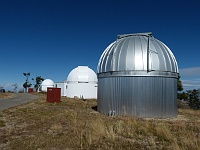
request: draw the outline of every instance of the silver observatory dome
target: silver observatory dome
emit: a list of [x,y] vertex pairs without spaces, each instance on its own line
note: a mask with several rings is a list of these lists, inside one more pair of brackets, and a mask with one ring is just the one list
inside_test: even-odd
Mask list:
[[131,34],[119,35],[116,40],[107,47],[101,56],[97,67],[98,79],[98,93],[97,110],[103,114],[122,115],[141,117],[164,118],[169,117],[173,117],[177,115],[177,87],[178,67],[176,59],[170,49],[162,42],[152,36],[152,33],[139,33],[135,34]]
[[173,75],[177,75],[173,73],[178,73],[178,66],[175,58],[173,54],[169,48],[163,43],[152,36],[152,33],[138,33],[140,34],[135,34],[119,35],[116,41],[110,44],[103,53],[100,59],[98,64],[97,71],[99,73],[113,72],[118,72],[118,75],[154,75]]

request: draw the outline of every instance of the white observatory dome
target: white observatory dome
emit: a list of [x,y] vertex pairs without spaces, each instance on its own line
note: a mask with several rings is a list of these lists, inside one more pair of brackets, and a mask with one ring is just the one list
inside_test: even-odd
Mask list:
[[97,76],[95,72],[87,66],[78,66],[78,67],[72,70],[69,74],[67,79],[67,83],[71,82],[86,83],[97,82]]
[[41,91],[46,92],[47,92],[47,87],[54,87],[54,82],[50,79],[46,79],[42,82],[41,87]]
[[86,66],[78,66],[78,67],[72,70],[69,74],[67,80],[67,86],[66,93],[67,97],[73,98],[76,97],[85,98],[83,99],[97,98],[97,76],[95,72],[93,70]]

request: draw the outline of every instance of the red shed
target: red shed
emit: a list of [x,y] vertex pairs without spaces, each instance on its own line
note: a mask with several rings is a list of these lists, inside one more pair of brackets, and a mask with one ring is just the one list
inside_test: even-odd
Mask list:
[[33,88],[28,88],[28,93],[32,93],[33,92]]
[[47,102],[54,102],[52,103],[57,102],[61,102],[60,98],[61,100],[61,88],[54,88],[48,87],[47,90]]

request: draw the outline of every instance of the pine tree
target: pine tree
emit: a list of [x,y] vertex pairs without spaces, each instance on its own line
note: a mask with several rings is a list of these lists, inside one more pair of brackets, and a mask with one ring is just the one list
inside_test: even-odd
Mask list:
[[198,110],[196,109],[200,109],[200,90],[192,89],[194,90],[188,90],[187,92],[189,97],[188,102],[188,103],[190,107],[190,108]]
[[177,87],[177,91],[182,91],[183,89],[182,83],[180,79],[181,76],[178,74],[178,78]]

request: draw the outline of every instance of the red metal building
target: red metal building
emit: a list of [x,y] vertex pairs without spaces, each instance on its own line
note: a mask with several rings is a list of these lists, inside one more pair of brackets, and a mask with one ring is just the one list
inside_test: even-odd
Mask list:
[[47,91],[47,102],[53,102],[53,103],[57,102],[61,102],[61,88],[49,88],[48,86]]

